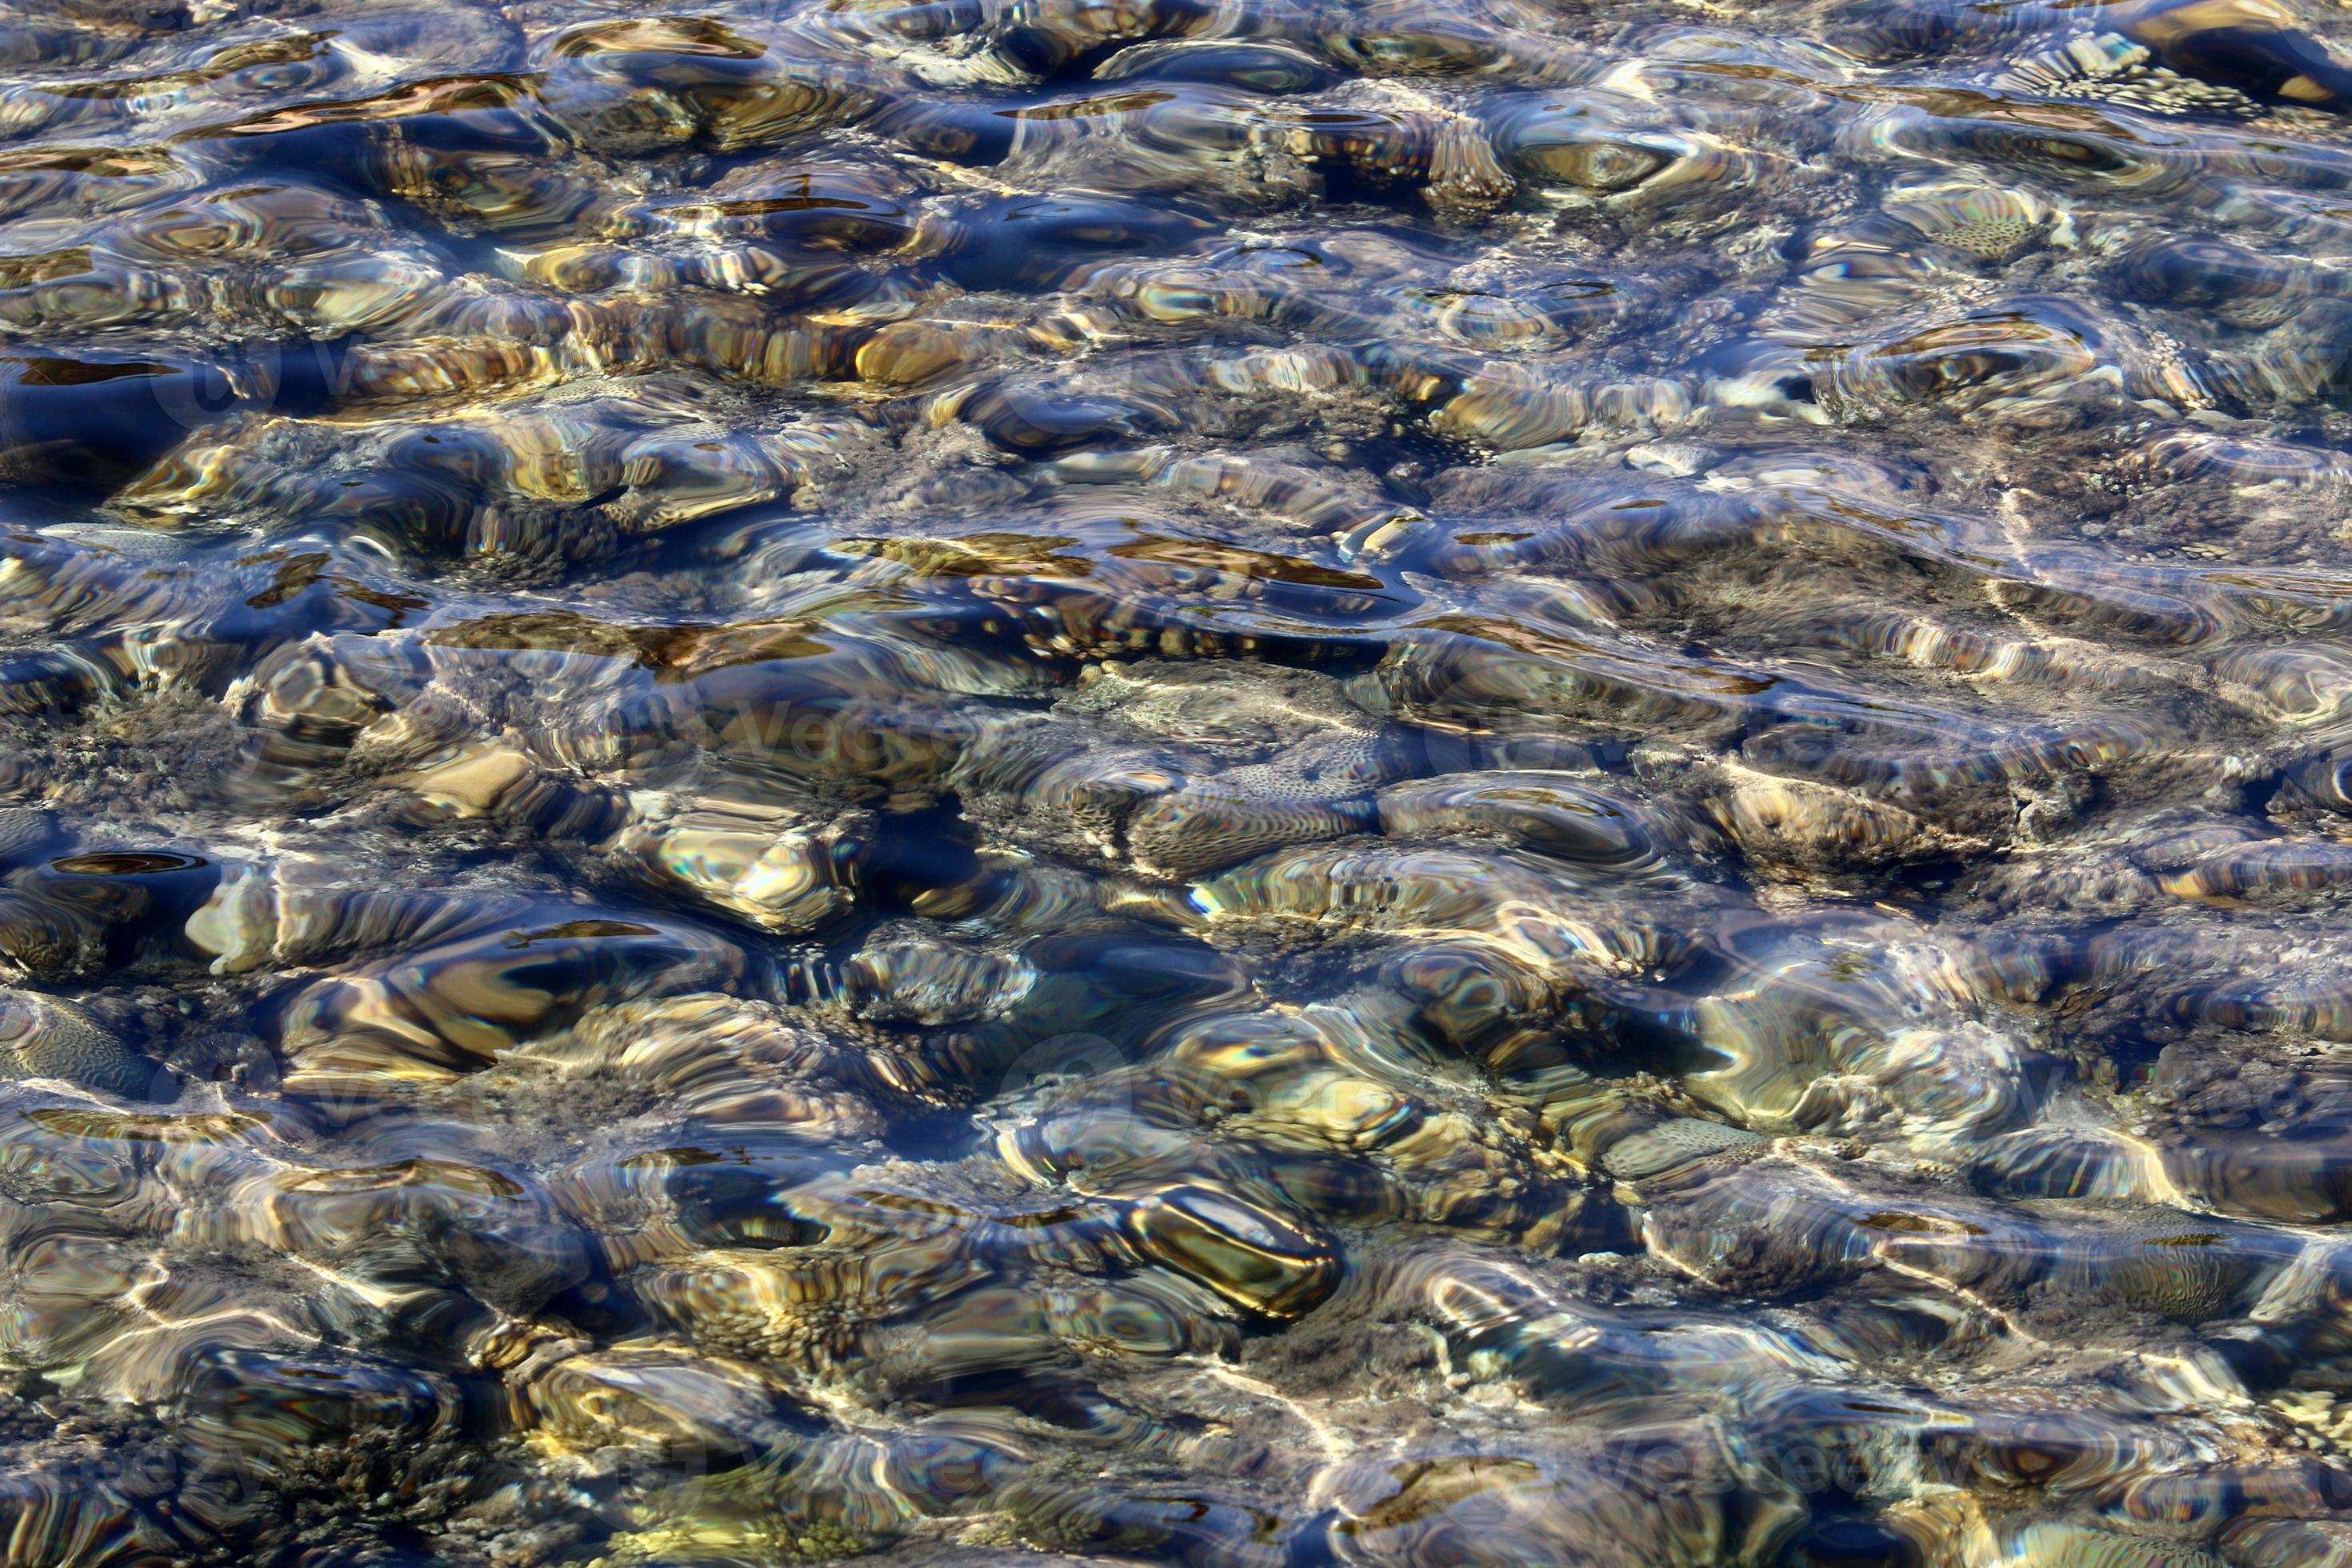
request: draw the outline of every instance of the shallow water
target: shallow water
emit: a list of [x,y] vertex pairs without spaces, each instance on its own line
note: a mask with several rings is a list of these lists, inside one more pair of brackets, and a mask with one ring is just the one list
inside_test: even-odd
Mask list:
[[1206,0],[734,4],[661,16],[614,0],[45,0],[0,16],[0,1564],[522,1567],[792,1563],[2167,1568],[2352,1563],[2352,13],[2318,0],[2067,4]]

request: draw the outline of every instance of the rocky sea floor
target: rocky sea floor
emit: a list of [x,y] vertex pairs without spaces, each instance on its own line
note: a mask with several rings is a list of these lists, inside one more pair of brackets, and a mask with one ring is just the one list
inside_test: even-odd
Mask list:
[[0,1563],[6,1568],[751,1568],[849,1557],[881,1564],[1669,1568],[2348,1568],[2352,1501],[2352,8],[2326,1],[744,0],[667,12],[622,0],[7,0],[0,5]]

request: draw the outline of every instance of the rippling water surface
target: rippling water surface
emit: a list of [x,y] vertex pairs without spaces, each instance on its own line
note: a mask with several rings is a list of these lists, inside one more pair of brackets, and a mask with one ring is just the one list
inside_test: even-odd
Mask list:
[[737,0],[661,14],[625,0],[46,0],[0,5],[0,1553],[9,1568],[656,1568],[818,1561],[1753,1568],[2345,1568],[2352,1555],[2352,12],[2326,1],[1595,0]]

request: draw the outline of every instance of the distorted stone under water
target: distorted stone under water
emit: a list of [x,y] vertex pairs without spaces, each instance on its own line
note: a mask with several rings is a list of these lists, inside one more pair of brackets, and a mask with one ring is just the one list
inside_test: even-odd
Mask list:
[[0,1555],[4,1568],[677,1568],[799,1563],[1769,1568],[2346,1568],[2352,1563],[2352,11],[2326,0],[7,0],[0,28]]

